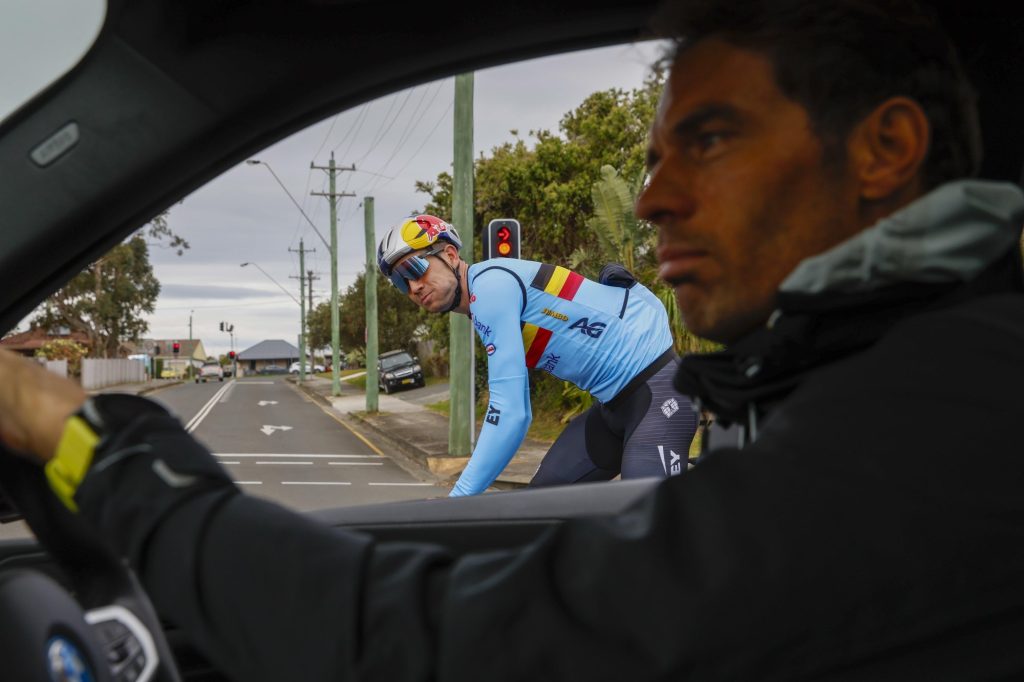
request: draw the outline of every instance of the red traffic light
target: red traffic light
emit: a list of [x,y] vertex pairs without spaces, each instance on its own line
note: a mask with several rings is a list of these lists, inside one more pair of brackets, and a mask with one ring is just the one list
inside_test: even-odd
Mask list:
[[229,359],[234,359],[236,355],[234,351],[229,351],[228,355]]
[[520,258],[520,224],[515,219],[505,218],[490,221],[483,234],[483,242],[487,258],[503,257],[508,258]]
[[180,350],[180,343],[176,342],[174,343],[173,344],[173,353],[177,354]]

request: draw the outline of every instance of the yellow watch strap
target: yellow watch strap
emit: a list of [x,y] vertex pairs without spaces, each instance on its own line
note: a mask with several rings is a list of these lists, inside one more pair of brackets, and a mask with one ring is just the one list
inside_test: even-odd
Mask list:
[[45,464],[45,474],[51,488],[64,505],[77,514],[78,508],[73,498],[86,474],[92,461],[95,448],[100,439],[87,422],[78,415],[72,415],[66,423],[54,457]]

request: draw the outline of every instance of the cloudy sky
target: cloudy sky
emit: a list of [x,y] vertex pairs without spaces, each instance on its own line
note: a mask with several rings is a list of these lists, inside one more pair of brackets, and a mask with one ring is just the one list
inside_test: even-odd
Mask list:
[[[169,226],[192,245],[180,258],[169,250],[154,248],[151,257],[163,290],[149,320],[151,338],[190,338],[201,338],[208,353],[215,355],[228,351],[231,337],[219,331],[220,321],[235,325],[234,348],[240,351],[264,339],[284,339],[296,344],[299,327],[299,277],[300,239],[308,252],[305,269],[314,271],[314,305],[330,298],[330,253],[302,212],[328,241],[330,237],[328,200],[310,193],[327,191],[327,174],[309,165],[327,165],[333,152],[338,165],[356,167],[356,171],[339,173],[337,190],[357,195],[339,200],[339,290],[344,292],[364,266],[363,198],[374,196],[376,234],[424,205],[427,197],[414,191],[415,180],[431,180],[451,167],[453,139],[453,78],[424,84],[359,106],[329,118],[252,156],[266,165],[240,164],[170,208]],[[556,131],[560,118],[593,92],[614,87],[627,89],[639,87],[662,47],[655,43],[643,43],[568,54],[484,70],[475,73],[474,122],[475,157],[512,138],[511,129],[526,137],[531,129]],[[69,6],[66,0],[8,0],[29,9],[49,5]],[[53,12],[44,12],[43,20],[53,22]],[[88,26],[79,16],[72,23]],[[6,113],[0,98],[0,115]]]

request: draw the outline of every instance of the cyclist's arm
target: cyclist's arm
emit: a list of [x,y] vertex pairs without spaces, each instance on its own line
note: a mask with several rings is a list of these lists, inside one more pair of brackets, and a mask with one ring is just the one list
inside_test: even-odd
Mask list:
[[527,372],[520,325],[523,301],[521,288],[510,273],[502,270],[488,270],[477,276],[473,283],[471,309],[475,327],[488,353],[489,402],[480,435],[470,460],[451,492],[452,497],[482,493],[497,477],[515,454],[524,437],[532,419]]

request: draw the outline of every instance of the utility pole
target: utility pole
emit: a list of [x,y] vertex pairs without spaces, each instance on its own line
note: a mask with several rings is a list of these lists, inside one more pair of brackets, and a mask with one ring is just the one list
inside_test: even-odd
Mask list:
[[[472,72],[455,77],[452,223],[466,236],[460,254],[462,259],[471,265],[473,261],[474,209],[473,156],[473,100],[474,76]],[[471,455],[473,435],[475,428],[475,411],[473,403],[473,356],[472,330],[468,316],[454,312],[450,316],[450,399],[449,454],[455,456]]]
[[375,374],[378,357],[378,321],[377,288],[376,243],[374,221],[374,197],[365,197],[363,201],[364,209],[364,228],[366,260],[365,289],[366,339],[366,351],[365,358],[367,374],[365,397],[367,412],[377,412],[379,405],[378,385]]
[[331,315],[332,337],[332,396],[340,396],[340,383],[339,364],[340,358],[338,292],[338,254],[337,231],[337,198],[346,196],[355,197],[354,193],[344,192],[336,193],[336,175],[338,171],[355,171],[355,164],[348,167],[338,167],[335,163],[333,152],[328,167],[318,166],[310,164],[311,169],[319,169],[327,171],[329,175],[329,193],[312,192],[311,195],[324,196],[329,198],[331,231],[330,239],[331,279]]
[[[304,255],[308,251],[304,249],[303,239],[300,239],[300,249],[297,251],[300,256],[299,278],[300,288],[299,296],[300,310],[299,359],[299,382],[305,382],[305,371],[306,355],[305,351],[306,329],[306,312],[304,302],[305,279],[304,276],[305,269],[304,262]],[[295,252],[295,249],[289,249],[290,252]],[[313,248],[312,252],[316,252]]]

